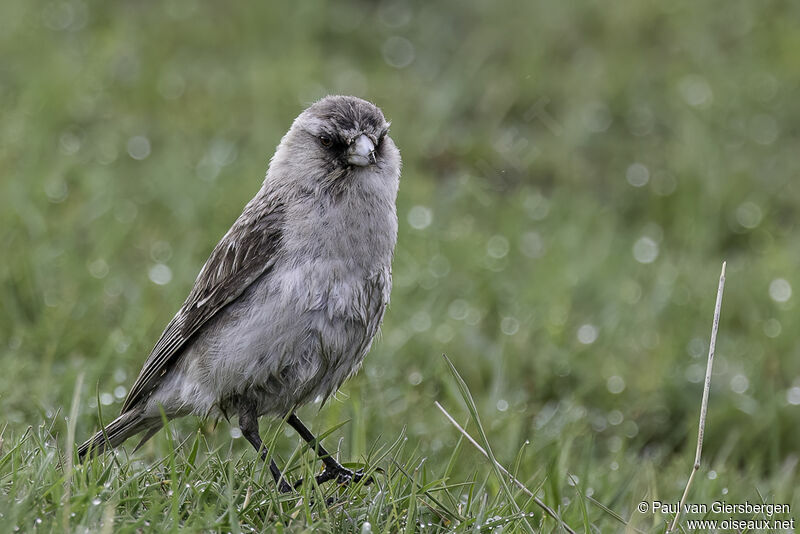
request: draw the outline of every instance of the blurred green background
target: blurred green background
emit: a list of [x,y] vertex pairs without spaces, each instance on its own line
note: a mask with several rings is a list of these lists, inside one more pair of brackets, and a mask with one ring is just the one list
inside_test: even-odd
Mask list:
[[[96,391],[108,419],[118,407],[160,332],[182,302],[208,254],[259,186],[275,146],[300,110],[327,93],[354,94],[382,107],[405,161],[398,203],[400,226],[392,301],[382,332],[362,370],[317,417],[314,406],[302,412],[324,426],[352,417],[356,422],[341,429],[343,455],[355,458],[376,442],[391,441],[406,425],[413,447],[434,466],[448,454],[457,436],[432,405],[438,399],[457,415],[465,413],[440,354],[449,355],[473,392],[500,460],[509,464],[526,440],[531,443],[522,470],[533,477],[545,452],[578,447],[580,462],[594,462],[585,482],[604,501],[601,489],[673,466],[675,475],[652,484],[677,500],[691,462],[718,274],[723,260],[729,264],[706,433],[705,460],[717,470],[704,480],[710,496],[735,483],[746,497],[756,487],[779,500],[796,502],[800,404],[800,346],[797,341],[800,186],[800,4],[788,2],[407,2],[265,3],[21,1],[4,0],[0,9],[0,247],[0,425],[6,425],[6,440],[57,416],[61,434],[77,374],[85,372],[78,439],[97,427]],[[224,421],[208,439],[231,441]],[[455,469],[469,477],[480,456]],[[155,455],[161,437],[142,455]]]

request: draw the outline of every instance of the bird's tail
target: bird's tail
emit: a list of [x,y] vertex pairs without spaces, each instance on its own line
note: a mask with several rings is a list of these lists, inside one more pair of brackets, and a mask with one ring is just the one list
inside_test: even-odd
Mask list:
[[99,454],[106,450],[115,448],[121,444],[130,437],[144,430],[148,430],[137,449],[163,425],[159,419],[145,419],[139,410],[132,410],[123,413],[104,428],[96,433],[78,448],[79,459],[83,461],[87,455],[92,456]]

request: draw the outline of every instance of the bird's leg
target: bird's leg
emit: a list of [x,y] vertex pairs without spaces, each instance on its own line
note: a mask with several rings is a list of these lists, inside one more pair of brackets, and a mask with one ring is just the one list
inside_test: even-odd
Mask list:
[[[303,440],[307,442],[316,452],[325,465],[323,472],[315,477],[317,483],[321,484],[330,480],[336,480],[341,484],[347,484],[351,482],[359,482],[364,476],[362,469],[355,472],[344,467],[332,457],[311,432],[293,412],[287,419],[287,423],[295,429]],[[364,482],[369,485],[373,481],[371,477]],[[295,484],[295,488],[299,487],[303,481],[301,480]]]
[[[239,414],[239,427],[243,435],[256,450],[260,454],[262,461],[266,461],[268,454],[268,450],[264,445],[259,435],[258,420],[251,410],[242,409]],[[270,458],[269,463],[269,469],[281,493],[288,493],[292,491],[292,488],[283,477],[279,469],[274,460]]]

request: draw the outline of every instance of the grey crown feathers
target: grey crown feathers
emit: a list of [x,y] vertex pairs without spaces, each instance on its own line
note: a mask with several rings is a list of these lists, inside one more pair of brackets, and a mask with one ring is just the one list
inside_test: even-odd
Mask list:
[[[162,427],[162,410],[169,419],[191,414],[210,417],[238,415],[243,434],[265,456],[258,433],[258,416],[285,417],[301,434],[310,433],[294,415],[294,409],[319,397],[326,398],[360,367],[383,318],[391,290],[391,266],[397,235],[396,201],[401,165],[400,154],[388,133],[389,125],[378,107],[364,100],[348,96],[328,96],[310,106],[298,116],[274,153],[262,187],[214,249],[197,278],[189,296],[162,333],[125,400],[120,416],[78,448],[80,457],[117,446],[135,434],[145,432],[140,445]],[[324,456],[324,461],[333,478],[344,478],[348,471]],[[271,461],[273,475],[284,490],[288,487]]]

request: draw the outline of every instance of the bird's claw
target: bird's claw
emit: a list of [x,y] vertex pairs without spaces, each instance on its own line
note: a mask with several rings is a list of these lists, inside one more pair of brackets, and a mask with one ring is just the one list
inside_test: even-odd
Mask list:
[[284,494],[293,492],[293,487],[283,478],[281,478],[278,484],[278,488],[280,493]]
[[[348,485],[351,483],[358,483],[365,477],[363,469],[360,469],[355,472],[344,467],[340,467],[333,470],[333,474],[326,480],[335,479],[339,485]],[[372,477],[367,477],[363,484],[368,485],[374,482]],[[322,474],[317,477],[318,479],[324,475],[328,470],[327,466]]]
[[[330,468],[327,465],[321,474],[315,476],[315,482],[319,485],[332,480],[336,480],[337,484],[342,485],[348,485],[351,483],[357,483],[365,478],[364,472],[361,468],[355,472],[341,466]],[[370,476],[364,480],[364,485],[368,485],[373,483],[374,479]],[[299,479],[294,485],[295,490],[303,484],[303,479]]]

